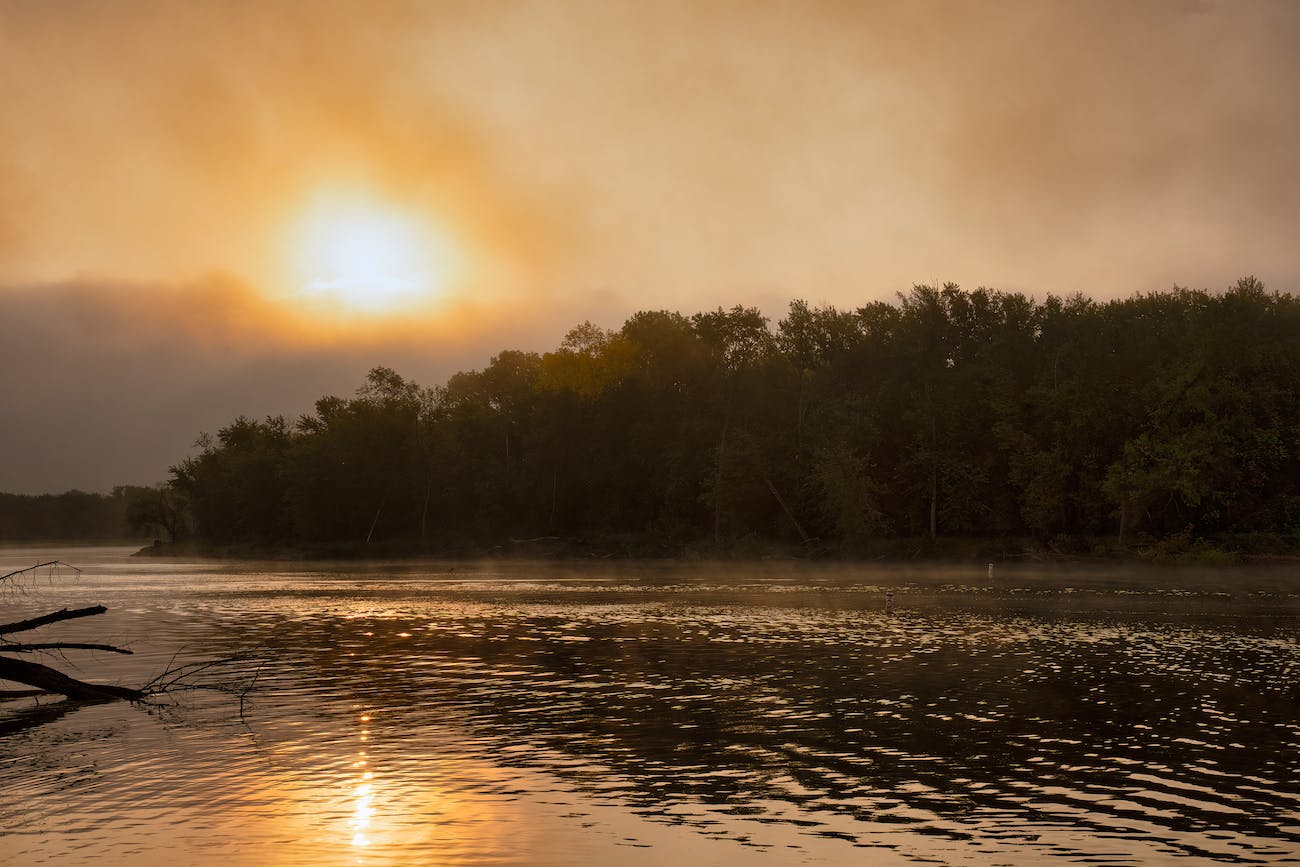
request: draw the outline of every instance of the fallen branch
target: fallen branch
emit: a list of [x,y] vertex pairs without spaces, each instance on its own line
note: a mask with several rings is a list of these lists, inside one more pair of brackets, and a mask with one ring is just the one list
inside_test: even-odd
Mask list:
[[[0,680],[36,688],[32,690],[0,690],[0,699],[34,697],[52,694],[64,696],[72,701],[60,704],[74,706],[79,702],[99,702],[117,700],[138,701],[173,690],[196,689],[211,689],[240,695],[242,716],[245,697],[252,684],[241,691],[209,680],[212,672],[230,663],[242,661],[242,657],[204,661],[176,666],[170,664],[164,672],[139,689],[77,680],[47,665],[4,655],[71,650],[89,650],[131,655],[131,650],[109,644],[78,641],[15,643],[0,637]],[[64,609],[40,616],[0,625],[0,636],[31,630],[54,623],[102,614],[108,610],[103,604],[77,609]],[[56,559],[0,576],[0,583],[40,569],[65,567],[78,574],[82,571]],[[32,723],[48,718],[42,713],[31,717]]]
[[[140,700],[145,697],[144,691],[108,684],[91,683],[79,680],[43,664],[0,655],[0,679],[35,688],[43,693],[55,693],[76,701]],[[106,606],[97,605],[79,609],[64,609],[37,617],[0,625],[0,636],[32,630],[53,623],[101,614],[107,611]],[[75,642],[8,643],[0,640],[0,653],[23,653],[72,649],[96,650],[127,654],[132,651],[106,644]],[[0,577],[1,583],[43,568],[57,569],[64,566],[79,575],[81,570],[56,560],[52,560],[8,573]],[[10,691],[10,693],[31,695],[31,691]]]
[[0,625],[0,635],[10,634],[35,629],[48,624],[73,619],[101,614],[106,612],[107,608],[101,605],[78,609],[69,609],[65,608],[55,612],[26,620]]
[[124,699],[133,701],[142,700],[146,696],[143,691],[113,685],[89,683],[72,678],[50,667],[29,661],[0,657],[0,678],[62,695],[75,700],[102,701]]
[[24,653],[38,651],[73,649],[96,650],[127,655],[132,655],[134,651],[106,644],[70,642],[52,642],[48,643],[20,644],[10,644],[0,643],[0,653]]

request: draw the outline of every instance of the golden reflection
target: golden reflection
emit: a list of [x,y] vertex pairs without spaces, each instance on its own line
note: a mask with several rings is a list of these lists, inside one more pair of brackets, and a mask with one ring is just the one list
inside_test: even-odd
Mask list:
[[349,823],[354,832],[350,844],[355,847],[362,847],[369,846],[371,841],[367,834],[374,814],[373,801],[373,793],[371,785],[367,783],[360,785],[357,789],[356,805],[351,819]]
[[[353,766],[359,773],[353,795],[354,799],[354,807],[348,825],[351,835],[351,846],[355,848],[368,848],[372,844],[371,832],[373,820],[376,812],[374,804],[375,795],[374,774],[368,765],[368,755],[366,749],[362,748],[358,752]],[[358,717],[362,725],[359,738],[364,744],[368,737],[368,728],[364,727],[371,719],[370,713],[363,713]]]
[[[472,864],[477,853],[499,849],[502,843],[498,829],[504,824],[517,823],[521,817],[513,814],[514,805],[452,794],[441,784],[440,775],[424,780],[415,792],[411,788],[409,756],[382,752],[394,763],[385,774],[377,767],[381,761],[378,749],[370,746],[372,728],[378,735],[383,712],[356,704],[350,717],[355,739],[345,776],[335,792],[344,796],[329,835],[331,851],[317,854],[315,864],[383,867],[411,863],[438,863],[450,866]],[[423,756],[417,766],[425,770],[441,768],[436,755]],[[469,774],[473,779],[491,778],[492,770],[480,768]],[[456,773],[464,773],[468,768],[458,765]]]

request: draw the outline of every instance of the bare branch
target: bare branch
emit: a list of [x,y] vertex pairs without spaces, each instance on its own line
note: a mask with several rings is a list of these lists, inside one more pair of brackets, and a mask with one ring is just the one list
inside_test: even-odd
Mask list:
[[179,685],[185,688],[197,688],[191,678],[203,672],[213,668],[245,660],[241,655],[226,658],[194,662],[168,669],[143,686],[143,691],[151,694],[168,691]]
[[35,629],[48,624],[60,621],[101,614],[106,612],[107,608],[101,605],[78,609],[69,609],[65,608],[53,613],[30,619],[7,624],[0,625],[0,635],[10,634]]
[[37,651],[71,649],[97,650],[128,655],[132,655],[134,651],[106,644],[69,642],[54,642],[50,643],[20,644],[10,644],[0,643],[0,653],[23,653]]
[[[141,688],[146,695],[153,695],[192,690],[209,690],[234,695],[248,692],[252,684],[242,687],[223,683],[213,680],[210,676],[213,672],[225,669],[229,666],[249,662],[256,658],[253,654],[241,654],[230,657],[199,661],[178,665],[169,665],[167,669]],[[259,668],[253,679],[254,684],[261,673]]]
[[76,567],[58,560],[52,560],[21,569],[13,571],[0,577],[0,582],[46,567],[62,567],[70,569],[80,576],[81,570]]
[[[143,691],[114,685],[90,683],[76,679],[46,665],[0,655],[0,675],[0,679],[36,688],[37,692],[8,690],[0,695],[29,695],[51,693],[62,695],[76,701],[142,700],[146,695]],[[102,651],[130,655],[130,650],[103,643],[71,642],[11,643],[0,637],[0,654],[13,654],[39,652],[53,652],[62,655],[62,651],[70,649]],[[53,623],[106,613],[107,609],[103,604],[79,609],[64,609],[37,617],[0,625],[0,636],[31,630]],[[79,575],[81,570],[56,559],[0,575],[0,584],[44,568],[54,571],[64,566]]]

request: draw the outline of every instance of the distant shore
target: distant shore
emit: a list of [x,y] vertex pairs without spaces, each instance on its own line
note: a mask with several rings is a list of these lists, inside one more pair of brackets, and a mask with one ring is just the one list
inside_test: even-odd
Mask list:
[[721,545],[699,543],[675,546],[644,539],[609,539],[595,540],[545,537],[474,544],[433,544],[416,540],[306,544],[214,545],[190,541],[178,543],[156,542],[140,549],[135,556],[165,558],[199,557],[238,560],[477,560],[481,559],[583,561],[598,560],[763,561],[885,562],[890,563],[1137,562],[1163,565],[1208,567],[1300,562],[1300,540],[1281,536],[1255,534],[1211,540],[1179,538],[1156,540],[1140,538],[1121,545],[1113,538],[1060,538],[1047,542],[1018,538],[884,539],[873,545],[851,549],[828,545],[785,545],[747,540]]

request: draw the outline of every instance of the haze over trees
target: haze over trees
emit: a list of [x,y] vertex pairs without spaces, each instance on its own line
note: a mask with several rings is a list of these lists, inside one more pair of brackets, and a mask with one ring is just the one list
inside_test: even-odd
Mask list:
[[161,531],[141,510],[153,499],[163,497],[164,490],[130,486],[118,486],[107,495],[74,490],[58,494],[31,495],[0,493],[0,543],[35,541],[111,541],[142,538]]
[[238,419],[199,441],[197,453],[175,465],[164,494],[206,545],[388,546],[393,550],[458,551],[541,537],[584,540],[600,547],[645,554],[695,548],[723,550],[770,542],[866,553],[882,540],[953,537],[1124,540],[1262,534],[1295,541],[1300,532],[1300,303],[1247,277],[1222,294],[1177,289],[1106,302],[937,286],[917,286],[897,301],[841,310],[794,301],[775,327],[756,310],[740,306],[688,315],[663,311],[639,311],[613,332],[583,322],[547,354],[503,350],[485,369],[458,373],[441,386],[426,389],[385,368],[374,368],[354,398],[325,397],[303,418]]

